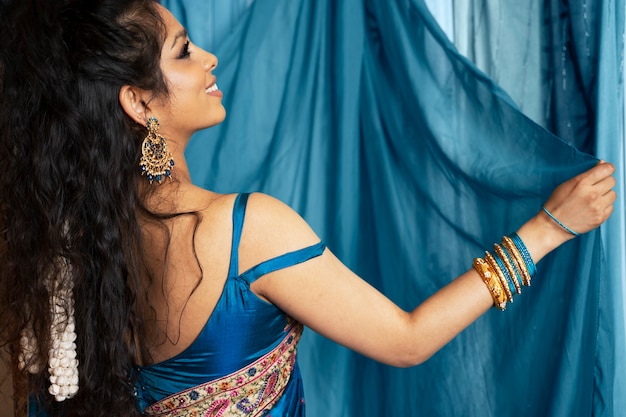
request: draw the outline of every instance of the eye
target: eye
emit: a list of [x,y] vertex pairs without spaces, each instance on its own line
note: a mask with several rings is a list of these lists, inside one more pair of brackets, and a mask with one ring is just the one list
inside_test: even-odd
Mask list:
[[186,58],[190,56],[189,46],[191,41],[187,40],[184,45],[178,57],[178,59],[182,59]]

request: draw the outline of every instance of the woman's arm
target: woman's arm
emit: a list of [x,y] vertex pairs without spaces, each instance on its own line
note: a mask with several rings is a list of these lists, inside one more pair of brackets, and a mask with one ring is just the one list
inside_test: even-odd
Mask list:
[[[381,362],[402,367],[415,365],[423,362],[494,305],[493,298],[477,272],[471,269],[438,291],[411,312],[404,311],[342,264],[330,251],[326,250],[320,257],[264,276],[252,284],[252,290],[261,297],[276,305],[294,318],[321,334],[343,345]],[[317,242],[318,238],[298,215],[287,207],[268,197],[255,195],[251,200],[240,252],[250,265],[287,251]],[[564,224],[581,234],[601,225],[611,213],[616,194],[611,190],[615,183],[612,164],[602,163],[558,187],[546,203],[548,210]],[[566,241],[574,237],[541,211],[521,227],[518,232],[535,262]]]

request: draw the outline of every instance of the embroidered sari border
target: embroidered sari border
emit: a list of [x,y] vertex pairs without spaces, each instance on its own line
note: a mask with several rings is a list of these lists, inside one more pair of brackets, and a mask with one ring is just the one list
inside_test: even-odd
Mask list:
[[144,414],[152,416],[166,417],[189,417],[256,416],[274,405],[286,387],[292,373],[296,357],[296,346],[304,328],[299,322],[292,322],[286,330],[286,334],[282,341],[272,350],[251,364],[226,376],[204,383],[172,395],[151,405],[144,410]]

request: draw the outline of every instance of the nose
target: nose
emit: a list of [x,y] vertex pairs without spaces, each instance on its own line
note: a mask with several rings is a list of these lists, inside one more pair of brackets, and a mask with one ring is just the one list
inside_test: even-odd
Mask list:
[[216,56],[208,52],[204,51],[205,52],[205,56],[203,59],[203,65],[206,71],[211,71],[216,68],[218,64],[218,60]]

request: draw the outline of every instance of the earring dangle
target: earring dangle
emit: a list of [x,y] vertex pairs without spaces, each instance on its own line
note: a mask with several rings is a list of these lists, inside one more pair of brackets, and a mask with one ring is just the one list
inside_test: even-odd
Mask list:
[[146,174],[147,178],[150,183],[156,181],[160,184],[164,177],[171,178],[171,170],[174,165],[174,161],[167,145],[165,138],[159,134],[159,121],[154,117],[150,117],[146,125],[148,133],[142,143],[142,155],[140,161],[140,165],[141,175]]

